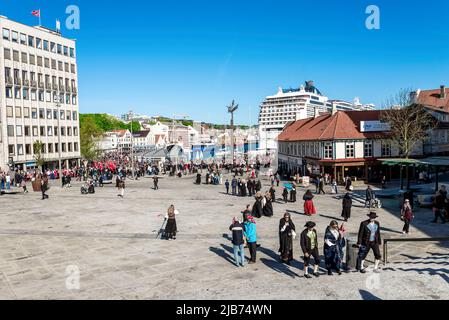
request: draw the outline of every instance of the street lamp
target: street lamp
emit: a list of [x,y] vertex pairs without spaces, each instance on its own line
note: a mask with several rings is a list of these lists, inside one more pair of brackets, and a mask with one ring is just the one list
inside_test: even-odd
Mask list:
[[236,105],[234,100],[233,100],[230,106],[226,107],[228,108],[228,113],[232,114],[231,115],[231,156],[232,166],[234,163],[234,132],[235,128],[234,127],[234,112],[238,109],[239,105],[238,104]]
[[131,169],[132,175],[132,179],[134,179],[134,157],[133,140],[133,120],[134,116],[133,111],[129,111],[130,118],[131,122],[129,123],[131,123],[130,127],[131,131],[131,164],[132,168]]
[[55,99],[56,107],[58,111],[57,115],[58,141],[58,165],[59,175],[62,182],[62,176],[61,178],[62,173],[62,169],[61,162],[62,162],[61,157],[62,159],[61,152],[61,147],[62,149],[61,141],[61,137],[60,118],[60,113],[61,101],[59,93],[58,95],[55,95]]

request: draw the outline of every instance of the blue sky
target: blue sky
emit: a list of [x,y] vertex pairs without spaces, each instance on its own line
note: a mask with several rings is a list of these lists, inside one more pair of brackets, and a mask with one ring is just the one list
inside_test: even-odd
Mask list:
[[[256,124],[259,106],[265,96],[276,93],[278,87],[297,87],[306,80],[314,80],[317,87],[330,98],[350,100],[357,96],[364,102],[379,104],[402,88],[436,88],[443,84],[449,85],[449,2],[445,0],[413,1],[397,0],[313,0],[278,1],[270,0],[201,0],[165,1],[51,0],[0,0],[0,14],[29,25],[37,24],[37,19],[30,14],[32,10],[41,8],[43,26],[54,27],[57,17],[62,21],[64,36],[77,39],[79,71],[80,111],[120,114],[132,109],[136,112],[154,115],[186,114],[195,120],[220,123],[229,122],[225,107],[235,98],[240,105],[235,121],[241,124]],[[73,4],[78,5],[81,13],[81,30],[65,30],[66,6]],[[365,29],[366,7],[374,3],[380,8],[381,30]]]

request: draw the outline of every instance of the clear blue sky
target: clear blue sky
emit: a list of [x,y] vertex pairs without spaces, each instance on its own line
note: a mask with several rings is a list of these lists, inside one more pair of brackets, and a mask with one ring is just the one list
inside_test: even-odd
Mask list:
[[[297,87],[306,80],[314,80],[317,87],[330,98],[351,100],[357,95],[365,102],[379,105],[401,88],[436,88],[443,84],[449,85],[449,2],[445,0],[411,1],[401,0],[333,0],[329,1],[221,0],[144,1],[70,0],[0,0],[0,14],[27,24],[37,24],[37,19],[29,14],[33,9],[42,8],[42,24],[52,28],[57,17],[63,22],[63,35],[78,40],[80,111],[121,114],[132,108],[135,112],[156,115],[187,114],[195,120],[220,123],[229,121],[225,106],[235,99],[241,104],[235,121],[241,124],[256,124],[258,115],[258,106],[265,96],[276,93],[278,86]],[[68,4],[77,4],[81,11],[81,29],[69,31],[64,28],[66,16],[65,9]],[[371,4],[379,5],[381,15],[381,29],[373,31],[365,29],[366,7]]]

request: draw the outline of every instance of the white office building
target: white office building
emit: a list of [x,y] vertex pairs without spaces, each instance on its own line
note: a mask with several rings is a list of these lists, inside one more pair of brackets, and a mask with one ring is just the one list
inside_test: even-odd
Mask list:
[[259,133],[260,141],[259,148],[262,150],[272,151],[277,150],[277,143],[276,139],[286,125],[291,122],[313,117],[321,113],[331,113],[333,109],[340,111],[369,110],[373,110],[375,105],[369,104],[361,104],[359,98],[355,98],[352,103],[340,100],[331,100],[320,92],[314,85],[313,81],[308,81],[298,89],[285,89],[279,88],[278,93],[275,95],[266,97],[260,107],[259,124]]
[[47,168],[57,168],[59,156],[61,156],[63,166],[68,167],[76,165],[80,157],[80,149],[78,103],[78,85],[75,41],[62,37],[60,33],[43,27],[31,27],[11,20],[0,15],[0,69],[4,73],[0,78],[0,168],[5,169],[13,165],[17,168],[22,169],[32,168],[36,166],[33,147],[34,142],[39,141],[43,143],[42,154]]

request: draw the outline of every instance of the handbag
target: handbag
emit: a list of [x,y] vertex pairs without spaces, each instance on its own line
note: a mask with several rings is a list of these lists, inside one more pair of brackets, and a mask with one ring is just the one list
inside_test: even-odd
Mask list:
[[293,239],[296,239],[297,235],[295,231],[293,230],[291,230],[291,234]]

